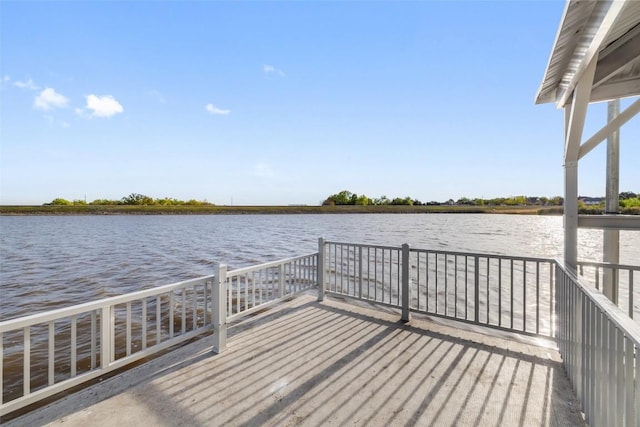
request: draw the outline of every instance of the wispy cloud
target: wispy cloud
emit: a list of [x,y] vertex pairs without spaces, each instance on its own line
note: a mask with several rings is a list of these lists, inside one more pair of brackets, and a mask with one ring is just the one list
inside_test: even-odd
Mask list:
[[285,74],[282,70],[271,65],[269,65],[265,64],[264,66],[263,64],[263,71],[265,75],[276,75],[282,77],[286,76],[285,75]]
[[96,117],[107,118],[123,112],[124,110],[122,105],[111,95],[99,96],[92,94],[86,96],[86,103],[85,109],[76,108],[75,111],[77,115],[84,116],[86,111],[90,111],[90,117]]
[[[13,82],[13,85],[19,88],[32,90],[36,90],[40,89],[33,81],[32,79],[28,79],[27,81],[19,81],[17,80]],[[6,79],[9,76],[5,76]]]
[[54,127],[59,126],[57,127],[68,128],[72,126],[67,122],[65,121],[60,121],[56,120],[54,116],[46,114],[42,117],[48,122],[49,127]]
[[205,106],[205,110],[209,113],[213,115],[228,115],[231,111],[232,110],[218,108],[214,105],[210,103]]
[[252,174],[257,177],[271,177],[275,176],[275,172],[274,171],[270,165],[266,163],[259,163],[254,166],[254,168]]
[[45,88],[40,94],[35,97],[34,102],[34,108],[41,109],[46,111],[54,108],[63,108],[68,104],[69,100],[64,96],[58,93],[52,88]]
[[162,104],[166,104],[166,99],[163,94],[156,90],[151,90],[147,91],[147,95],[152,98],[156,100],[158,102]]

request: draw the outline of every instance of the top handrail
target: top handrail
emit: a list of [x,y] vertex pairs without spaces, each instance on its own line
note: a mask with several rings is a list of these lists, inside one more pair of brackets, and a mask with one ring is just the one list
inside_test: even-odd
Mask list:
[[640,271],[640,266],[629,265],[612,263],[608,262],[583,261],[582,261],[577,261],[577,265],[580,266],[593,267],[610,268],[618,270],[629,270]]
[[274,261],[237,269],[228,271],[227,274],[227,278],[243,274],[250,273],[254,271],[258,271],[266,268],[278,266],[284,264],[290,263],[298,260],[303,259],[317,255],[317,252],[316,252],[303,255]]
[[[443,250],[439,249],[417,248],[410,247],[410,252],[428,253],[426,252],[450,255],[466,256],[473,257],[477,256],[491,259],[506,258],[518,261],[525,261],[549,263],[553,263],[556,261],[552,258],[531,257],[504,255],[492,253],[472,252],[464,252]],[[378,249],[401,250],[401,246],[375,245],[363,243],[353,243],[330,241],[325,241],[324,244],[336,245],[340,245]]]
[[378,245],[375,245],[363,243],[350,243],[346,242],[328,241],[324,241],[325,244],[334,245],[352,246],[357,247],[363,247],[375,249],[394,250],[401,250],[401,246]]
[[152,288],[116,296],[104,298],[98,300],[25,316],[0,322],[0,333],[7,332],[36,324],[47,322],[61,318],[84,313],[105,307],[128,302],[168,292],[189,285],[208,281],[214,279],[214,274],[175,283]]
[[417,249],[411,248],[410,251],[412,252],[429,253],[433,253],[437,252],[439,254],[463,256],[474,257],[480,257],[493,259],[497,259],[504,258],[516,261],[525,261],[547,263],[555,263],[555,260],[551,258],[529,257],[521,256],[504,255],[492,253],[472,252],[463,252],[451,251],[436,249]]

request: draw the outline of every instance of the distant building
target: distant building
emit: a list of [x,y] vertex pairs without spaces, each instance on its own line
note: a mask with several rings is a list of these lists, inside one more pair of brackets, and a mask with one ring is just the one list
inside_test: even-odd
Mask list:
[[580,196],[579,195],[578,200],[583,202],[585,205],[590,206],[596,206],[603,202],[604,201],[604,197],[594,197]]

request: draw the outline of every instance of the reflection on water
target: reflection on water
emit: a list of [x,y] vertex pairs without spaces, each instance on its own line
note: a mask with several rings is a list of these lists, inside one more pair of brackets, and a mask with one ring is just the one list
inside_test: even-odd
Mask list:
[[[0,217],[0,245],[1,255],[0,278],[0,318],[6,319],[211,274],[216,262],[227,263],[231,269],[316,251],[318,237],[336,241],[391,245],[409,243],[412,247],[539,257],[561,258],[563,242],[561,217],[457,214],[341,214],[337,215],[242,215],[170,216],[46,216]],[[579,259],[601,261],[602,231],[580,230]],[[621,263],[640,265],[640,239],[633,239],[633,232],[621,232]]]

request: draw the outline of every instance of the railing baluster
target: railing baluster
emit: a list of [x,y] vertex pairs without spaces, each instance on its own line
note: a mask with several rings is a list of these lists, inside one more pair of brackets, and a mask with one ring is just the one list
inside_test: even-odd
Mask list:
[[147,347],[147,298],[143,298],[141,302],[142,306],[141,319],[141,325],[142,329],[141,334],[141,349],[144,351]]
[[127,302],[126,307],[126,356],[130,356],[131,352],[131,302]]
[[526,279],[527,273],[527,264],[526,260],[522,263],[523,273],[523,326],[523,331],[527,331],[527,297],[526,299],[527,293],[527,283]]
[[536,334],[539,334],[540,328],[539,329],[540,319],[540,265],[537,260],[535,264],[536,268],[536,315],[535,320],[536,330]]
[[31,354],[30,326],[27,326],[23,328],[23,388],[23,396],[30,394],[30,383],[31,381],[30,376]]
[[498,258],[498,326],[501,327],[502,325],[502,258]]
[[186,295],[186,289],[182,287],[181,298],[181,334],[185,334],[186,332],[186,325],[187,321],[186,316],[186,308],[187,304]]
[[623,421],[625,413],[624,406],[625,402],[624,395],[624,334],[622,330],[618,329],[616,331],[616,358],[615,362],[616,366],[616,379],[615,383],[617,388],[616,393],[616,400],[617,408],[616,413],[618,425],[623,425]]
[[[625,421],[627,425],[633,425],[635,418],[636,420],[636,425],[640,424],[640,378],[635,377],[635,388],[634,385],[634,365],[638,366],[638,360],[634,360],[634,354],[637,354],[639,349],[635,349],[632,341],[625,336],[625,373],[624,377],[625,383]],[[636,396],[634,400],[634,392]]]
[[458,255],[454,255],[454,275],[455,273],[454,280],[454,316],[452,317],[458,317]]
[[420,263],[420,252],[416,252],[416,262],[417,266],[416,271],[417,278],[416,279],[416,283],[417,295],[416,293],[417,301],[417,309],[419,312],[420,308],[420,272],[421,268]]
[[479,256],[475,256],[474,273],[474,320],[476,323],[479,322],[479,307],[480,303],[479,292],[479,277],[480,269],[479,260]]
[[70,348],[71,352],[70,363],[71,364],[70,369],[71,376],[72,378],[76,376],[77,364],[77,316],[75,315],[71,317],[71,339]]
[[358,296],[361,300],[363,297],[363,259],[362,246],[358,246]]
[[169,338],[173,338],[174,336],[174,291],[169,292]]
[[435,253],[435,293],[434,297],[435,301],[435,309],[434,311],[437,315],[438,311],[438,305],[439,295],[438,290],[439,274],[438,270],[439,260],[438,253]]
[[514,321],[514,274],[513,259],[510,259],[510,328],[513,329]]
[[53,385],[55,381],[55,322],[51,320],[48,324],[48,385]]
[[490,257],[486,257],[486,323],[489,324],[490,322],[490,307],[491,303],[490,294],[490,265],[491,259]]
[[158,294],[158,296],[156,296],[156,340],[155,345],[156,345],[160,344],[161,340],[161,298]]
[[469,271],[468,260],[469,256],[465,255],[465,317],[464,315],[465,320],[468,320],[468,308],[469,304],[468,299],[468,288],[469,284],[468,279],[469,281],[468,275]]
[[[634,271],[630,269],[629,272],[629,305],[628,303],[629,309],[629,315],[633,320],[634,316],[634,304],[635,300],[634,281]],[[640,395],[640,390],[639,393]]]
[[90,351],[91,363],[90,369],[92,370],[96,368],[96,348],[97,350],[96,343],[96,329],[97,325],[96,318],[96,311],[92,309],[91,314],[91,341],[90,345],[91,347]]
[[449,294],[448,287],[448,254],[445,254],[444,257],[445,270],[444,275],[445,280],[444,303],[444,315],[447,316],[448,314],[448,292]]
[[197,312],[198,294],[197,289],[195,283],[192,288],[193,317],[192,322],[192,330],[196,331],[197,327]]

